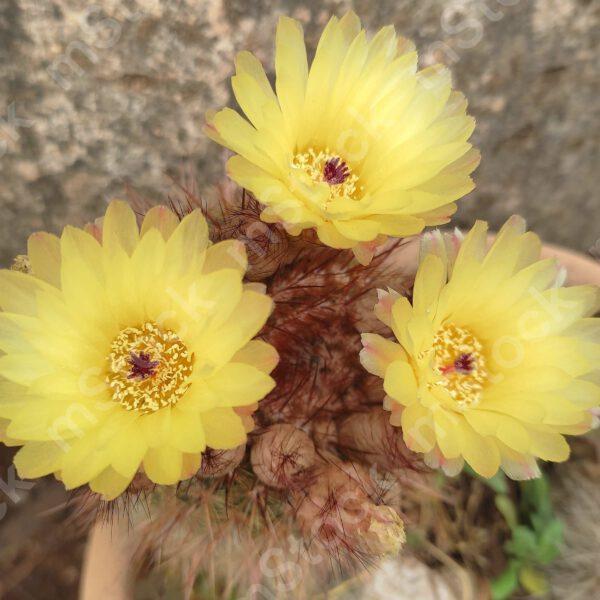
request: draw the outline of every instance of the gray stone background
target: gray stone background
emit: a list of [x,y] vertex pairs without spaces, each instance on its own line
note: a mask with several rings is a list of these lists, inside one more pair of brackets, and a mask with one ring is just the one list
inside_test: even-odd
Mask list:
[[232,102],[229,84],[234,53],[245,48],[254,51],[270,69],[272,63],[274,32],[279,14],[292,14],[306,24],[308,44],[313,48],[328,17],[354,7],[371,31],[392,22],[399,32],[416,40],[424,65],[439,59],[453,68],[456,86],[467,94],[478,123],[475,141],[482,150],[483,162],[476,174],[478,189],[462,202],[457,222],[468,226],[475,217],[487,218],[497,227],[510,213],[521,212],[546,239],[586,251],[596,244],[600,231],[598,187],[600,123],[600,0],[334,0],[275,1],[215,0],[104,0],[95,4],[78,0],[0,0],[0,264],[7,265],[13,255],[24,250],[28,233],[41,229],[57,232],[65,222],[81,225],[101,213],[106,200],[122,195],[125,181],[159,201],[170,189],[169,176],[193,173],[201,187],[216,183],[223,175],[224,153],[200,132],[205,110]]

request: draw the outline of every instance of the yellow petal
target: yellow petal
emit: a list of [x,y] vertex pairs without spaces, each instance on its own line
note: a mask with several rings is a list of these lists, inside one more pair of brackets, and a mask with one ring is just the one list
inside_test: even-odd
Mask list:
[[433,417],[435,425],[435,434],[438,445],[443,455],[447,459],[454,459],[461,456],[460,426],[459,421],[465,418],[463,416],[440,408],[433,413]]
[[62,461],[65,455],[63,450],[60,446],[53,442],[28,442],[18,451],[13,460],[20,478],[25,479],[36,479],[56,472],[61,469]]
[[523,421],[534,423],[542,423],[545,413],[544,409],[530,393],[525,393],[517,392],[510,395],[506,394],[496,395],[492,397],[487,393],[480,407],[486,410],[494,411],[506,414]]
[[348,46],[352,41],[361,31],[361,23],[359,18],[355,12],[351,10],[344,14],[339,23],[342,32],[346,43]]
[[34,351],[34,347],[33,342],[40,333],[40,324],[38,320],[28,316],[8,313],[0,313],[0,351],[8,353],[24,353]]
[[414,355],[418,356],[423,352],[427,350],[432,346],[435,334],[431,319],[425,315],[418,316],[414,316],[407,324],[408,335],[410,339],[410,347]]
[[167,206],[154,206],[146,214],[143,221],[141,229],[141,234],[142,238],[148,231],[155,229],[159,231],[164,239],[164,240],[168,240],[171,235],[180,223],[179,218]]
[[123,493],[131,482],[131,479],[123,476],[111,467],[108,467],[103,471],[90,482],[90,488],[95,492],[101,495],[105,501],[110,501],[115,499]]
[[28,391],[26,387],[4,380],[0,380],[0,418],[12,419],[24,406],[26,401],[26,396]]
[[200,453],[196,453],[188,454],[184,453],[182,456],[182,467],[181,480],[186,480],[194,476],[199,470],[201,466],[202,456]]
[[434,424],[430,412],[416,401],[402,411],[402,430],[404,439],[408,447],[413,451],[422,453],[429,452],[434,446],[436,442]]
[[430,318],[434,318],[441,290],[446,283],[447,275],[445,266],[441,259],[434,255],[427,255],[422,262],[419,267],[415,281],[413,295],[413,306],[416,314],[428,314]]
[[177,405],[178,410],[186,412],[194,412],[205,411],[217,407],[219,399],[213,391],[205,385],[203,376],[199,375],[193,382],[184,395],[179,401]]
[[167,293],[169,288],[163,291],[160,287],[163,279],[166,249],[161,232],[157,229],[149,229],[135,249],[131,258],[131,271],[134,278],[130,283],[131,289],[130,294],[135,295],[140,305],[145,306],[153,306],[147,300],[160,294]]
[[402,405],[407,406],[411,405],[416,402],[418,395],[417,384],[413,370],[407,362],[401,361],[395,361],[389,365],[385,373],[384,388],[386,393]]
[[337,17],[332,17],[326,26],[319,40],[313,61],[309,73],[307,82],[304,112],[305,123],[299,132],[299,147],[305,147],[308,141],[327,128],[328,111],[324,109],[327,105],[344,59],[348,44],[339,23]]
[[244,406],[252,404],[264,398],[275,386],[275,381],[265,373],[254,367],[247,364],[231,362],[224,366],[215,373],[204,380],[204,384],[218,397],[218,406],[225,407]]
[[46,292],[56,296],[56,289],[51,286],[42,280],[32,275],[5,269],[0,270],[0,306],[4,311],[35,316],[37,313],[37,293],[42,292]]
[[479,475],[488,478],[493,477],[498,471],[500,464],[500,453],[497,445],[491,438],[480,435],[468,424],[465,419],[459,422],[463,458]]
[[342,234],[336,225],[325,221],[326,222],[319,223],[317,227],[317,232],[319,239],[323,244],[333,248],[344,249],[352,248],[356,244],[356,240],[351,239]]
[[527,429],[518,421],[512,417],[482,410],[476,408],[465,413],[465,417],[468,422],[479,435],[492,436],[497,438],[510,448],[519,453],[528,453],[531,449],[531,439]]
[[271,100],[276,101],[277,99],[260,61],[255,56],[249,52],[243,51],[236,56],[235,63],[237,72],[246,74],[251,77],[258,85],[264,97],[264,100]]
[[486,247],[488,224],[482,221],[477,221],[474,226],[467,235],[462,243],[455,262],[454,269],[452,278],[454,282],[462,273],[463,269],[466,269],[470,259],[474,259],[478,262],[482,262],[486,254]]
[[[391,313],[391,327],[397,339],[403,347],[409,353],[413,353],[412,340],[408,331],[408,324],[413,320],[414,311],[412,306],[406,297],[400,296],[393,302]],[[378,315],[382,321],[381,316]]]
[[61,480],[67,489],[73,489],[88,483],[108,467],[110,463],[109,451],[105,448],[101,450],[98,445],[97,433],[93,431],[74,441],[69,449],[66,453],[62,465],[60,476]]
[[279,358],[277,350],[271,345],[260,340],[252,340],[232,357],[232,362],[237,363],[244,363],[253,366],[267,374],[272,372],[278,364]]
[[37,379],[51,372],[53,368],[48,361],[37,354],[25,353],[23,354],[13,354],[0,356],[0,374],[10,381],[20,385],[27,386],[34,382]]
[[[101,270],[100,248],[95,240],[88,234],[73,228],[67,228],[64,233],[61,242],[63,250],[61,269],[61,276],[62,296],[70,314],[71,322],[74,319],[84,327],[101,331],[109,329],[109,324],[112,316],[108,308],[108,302],[107,291],[111,290],[110,282],[104,282],[102,277]],[[88,245],[89,253],[83,250],[83,239]]]
[[370,241],[374,239],[379,235],[381,227],[379,223],[373,220],[361,219],[355,219],[357,220],[345,221],[335,221],[334,225],[340,234],[349,239],[356,241]]
[[567,460],[570,454],[570,449],[568,444],[562,435],[549,431],[529,429],[529,433],[532,439],[531,452],[532,454],[544,460],[555,462],[563,462]]
[[208,244],[208,227],[205,219],[200,210],[195,210],[184,218],[168,239],[166,249],[166,264],[171,266],[169,270],[172,277],[182,276],[186,274],[199,275],[202,269]]
[[[196,359],[203,360],[209,349],[201,344],[213,344],[213,337],[217,337],[222,328],[228,326],[239,305],[244,292],[240,272],[232,269],[223,269],[200,277],[179,280],[167,288],[166,293],[168,300],[162,299],[163,313],[156,320],[161,326],[175,330],[188,347],[196,354]],[[160,305],[156,305],[155,311],[159,311]],[[238,348],[231,348],[234,353]]]
[[247,267],[247,254],[245,244],[237,240],[226,240],[217,243],[209,247],[206,252],[205,260],[202,271],[205,275],[221,269],[236,269],[245,274]]
[[170,438],[171,432],[171,408],[164,408],[153,413],[145,414],[140,417],[139,422],[142,431],[147,445],[151,448],[159,448],[167,444]]
[[60,287],[60,265],[61,261],[60,242],[59,237],[44,232],[35,233],[29,237],[27,252],[31,265],[33,274],[56,287]]
[[265,94],[265,91],[260,82],[255,79],[252,75],[244,72],[238,72],[231,80],[232,87],[236,100],[245,114],[256,128],[262,127],[266,124],[274,125],[273,121],[279,107],[276,103],[272,90],[270,95]]
[[138,420],[132,420],[132,423],[121,431],[111,442],[111,462],[112,468],[124,478],[131,480],[139,470],[148,447],[142,432],[140,431]]
[[279,20],[276,36],[276,55],[275,64],[277,96],[286,122],[290,137],[297,137],[301,123],[300,118],[304,103],[306,84],[308,77],[308,64],[304,42],[304,35],[301,25],[296,21],[283,15]]
[[373,216],[366,219],[377,223],[381,234],[389,235],[397,237],[406,237],[418,234],[423,231],[426,224],[424,219],[419,217],[415,217],[408,215],[392,215],[386,214],[382,216]]
[[229,321],[217,330],[206,331],[197,338],[194,346],[197,350],[198,358],[211,364],[215,368],[223,365],[229,361],[233,355],[248,343],[260,330],[266,322],[271,312],[273,302],[268,296],[251,291],[244,291],[238,305],[234,310]]
[[216,449],[232,449],[246,442],[246,432],[243,425],[242,419],[230,408],[216,408],[202,413],[201,417],[206,436],[206,442],[208,447]]
[[151,448],[147,452],[143,462],[145,472],[149,479],[155,483],[161,485],[173,485],[180,481],[182,470],[182,452],[171,447],[163,445],[159,447]]
[[212,125],[218,132],[226,146],[262,170],[268,173],[279,173],[282,157],[277,154],[273,155],[266,154],[263,150],[258,147],[259,141],[256,130],[253,126],[234,110],[226,108],[213,115]]
[[426,465],[433,469],[441,469],[446,476],[450,477],[455,477],[464,469],[464,461],[463,456],[452,459],[446,459],[437,447],[424,455],[424,461]]
[[[62,258],[63,264],[62,263],[61,273],[67,268],[74,268],[70,265],[77,265],[77,268],[85,269],[90,277],[97,279],[102,285],[104,282],[102,264],[102,248],[98,241],[92,236],[84,231],[67,225],[63,231],[60,241]],[[69,266],[65,267],[65,261],[68,261]]]
[[538,478],[541,476],[541,472],[534,456],[527,454],[521,454],[502,444],[499,444],[501,455],[501,467],[505,474],[511,479],[518,481],[524,481]]
[[[374,313],[377,318],[388,327],[392,328],[392,310],[395,303],[400,297],[400,294],[390,288],[387,290],[377,289],[378,301],[374,308]],[[409,319],[412,315],[412,306],[408,302],[398,309],[404,309],[404,315]]]
[[107,248],[117,245],[123,249],[128,255],[132,254],[138,242],[139,234],[136,217],[131,207],[126,202],[114,200],[109,205],[106,212],[103,223],[103,232],[102,245]]
[[205,436],[202,422],[197,413],[180,411],[176,408],[172,411],[171,420],[171,426],[170,445],[178,450],[187,453],[199,453],[205,450],[206,446]]
[[406,354],[401,346],[376,334],[362,334],[361,338],[363,347],[359,355],[362,366],[368,371],[373,374],[383,378],[389,365],[397,360],[406,361]]

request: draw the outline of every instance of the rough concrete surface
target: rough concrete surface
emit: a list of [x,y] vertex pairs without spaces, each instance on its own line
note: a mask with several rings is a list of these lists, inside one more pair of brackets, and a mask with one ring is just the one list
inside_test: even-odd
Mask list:
[[521,212],[546,239],[588,251],[600,236],[599,203],[597,184],[600,130],[600,2],[596,0],[344,0],[267,1],[225,0],[102,0],[94,4],[80,0],[1,0],[0,9],[0,263],[6,265],[14,254],[23,251],[29,232],[40,229],[56,231],[66,222],[80,225],[98,215],[109,198],[122,195],[125,180],[159,201],[169,188],[168,177],[192,169],[202,187],[223,177],[224,152],[201,134],[204,111],[231,102],[229,82],[235,52],[250,48],[271,69],[275,25],[279,14],[292,14],[307,24],[307,41],[313,48],[328,17],[354,7],[372,32],[390,22],[418,44],[424,64],[440,59],[453,68],[456,86],[467,94],[478,123],[476,141],[483,151],[483,162],[476,175],[478,190],[462,202],[457,222],[465,226],[478,217],[488,218],[497,227],[510,213]]

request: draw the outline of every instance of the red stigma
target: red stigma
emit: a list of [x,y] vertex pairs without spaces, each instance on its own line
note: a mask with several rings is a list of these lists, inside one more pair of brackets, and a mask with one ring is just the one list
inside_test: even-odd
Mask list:
[[138,355],[130,351],[130,360],[128,361],[132,368],[128,379],[133,379],[137,377],[143,380],[147,379],[155,374],[155,369],[160,363],[160,361],[152,361],[149,354],[142,352]]
[[447,375],[451,373],[457,373],[466,374],[471,373],[474,369],[474,361],[472,355],[469,353],[464,353],[459,356],[452,364],[441,368],[442,374]]
[[336,157],[328,160],[325,164],[323,171],[323,180],[330,185],[336,185],[344,183],[350,174],[350,170],[346,163],[341,161],[340,157]]
[[457,372],[464,373],[471,373],[474,369],[474,361],[472,355],[467,353],[461,355],[454,361],[454,366]]

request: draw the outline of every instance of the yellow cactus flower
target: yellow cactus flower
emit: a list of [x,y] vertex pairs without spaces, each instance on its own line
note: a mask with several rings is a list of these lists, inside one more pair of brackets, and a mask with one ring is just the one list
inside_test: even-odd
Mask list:
[[5,424],[4,441],[21,447],[14,460],[22,478],[35,478],[53,473],[70,489],[85,485],[111,500],[122,493],[140,469],[156,484],[174,484],[193,475],[198,470],[204,448],[229,449],[245,443],[244,408],[263,398],[275,385],[269,374],[277,362],[276,350],[266,343],[252,339],[266,322],[273,304],[267,296],[242,284],[246,266],[244,246],[231,240],[210,246],[206,221],[198,210],[181,220],[164,206],[150,209],[139,230],[134,213],[127,204],[115,201],[109,206],[101,225],[80,229],[66,226],[60,238],[46,233],[32,234],[27,247],[32,273],[0,270],[0,420]]
[[525,231],[524,220],[513,216],[501,230],[491,248],[487,249],[487,223],[478,222],[464,240],[457,234],[443,236],[438,232],[426,235],[422,258],[416,277],[412,302],[391,290],[382,292],[374,314],[392,330],[395,340],[372,334],[363,334],[362,364],[367,370],[383,379],[393,426],[401,426],[406,444],[415,452],[424,453],[427,464],[453,475],[460,471],[465,461],[480,475],[491,478],[500,468],[512,479],[528,479],[540,475],[536,459],[559,462],[568,459],[569,447],[562,434],[582,434],[592,426],[592,409],[600,404],[600,319],[591,317],[599,307],[600,291],[594,286],[561,287],[565,275],[554,259],[540,259],[540,238]]
[[238,54],[232,85],[236,99],[248,120],[230,108],[208,114],[205,131],[211,138],[237,153],[228,162],[228,173],[234,181],[252,192],[265,207],[261,218],[267,222],[281,222],[293,236],[314,227],[322,243],[335,248],[352,248],[359,261],[368,264],[376,247],[389,236],[401,237],[421,232],[425,227],[447,222],[456,209],[454,202],[475,187],[469,175],[478,165],[479,153],[467,142],[474,128],[474,119],[466,115],[467,102],[462,94],[452,90],[449,70],[437,65],[418,71],[416,49],[410,41],[397,37],[393,26],[383,28],[369,42],[357,16],[352,11],[340,19],[333,17],[324,30],[309,69],[301,25],[293,19],[282,17],[277,28],[275,68],[276,84],[275,94],[259,61],[247,51]]

